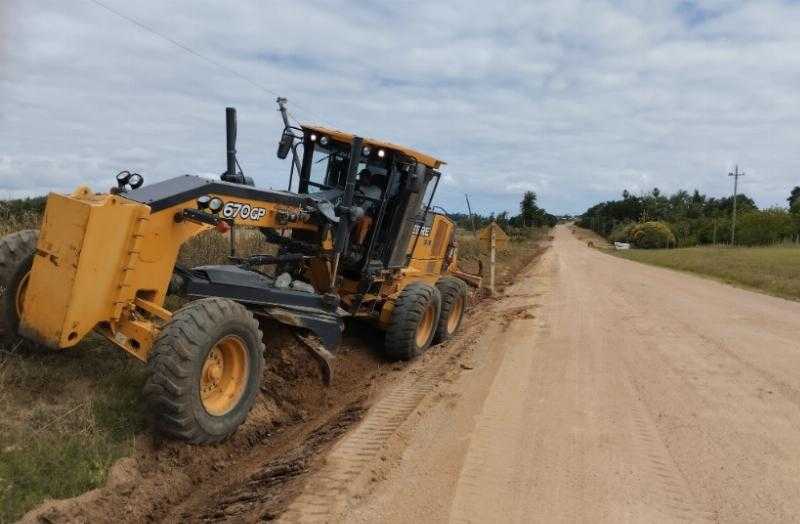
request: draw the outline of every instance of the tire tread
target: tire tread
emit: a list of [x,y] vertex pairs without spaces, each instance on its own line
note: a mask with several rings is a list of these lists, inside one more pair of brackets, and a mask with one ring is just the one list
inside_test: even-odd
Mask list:
[[456,300],[460,295],[465,301],[466,307],[467,290],[467,286],[464,281],[456,277],[449,275],[445,275],[437,281],[436,286],[441,295],[441,312],[434,339],[435,343],[440,343],[445,341],[451,337],[460,327],[460,321],[454,333],[447,333],[447,327],[449,315]]
[[[258,341],[257,352],[261,357],[250,363],[258,368],[254,376],[261,377],[264,363],[263,356],[265,348],[258,322],[250,311],[240,304],[223,298],[207,298],[192,302],[175,312],[172,319],[157,336],[148,360],[149,375],[143,390],[146,401],[153,415],[156,429],[165,435],[196,444],[204,444],[218,442],[227,438],[230,434],[213,434],[205,431],[192,414],[197,401],[192,382],[195,378],[192,371],[198,347],[213,343],[213,330],[209,327],[233,321],[243,324],[255,334]],[[250,410],[257,395],[252,395],[247,401],[246,411]]]
[[[434,287],[422,282],[414,282],[403,288],[395,303],[385,341],[385,353],[391,360],[410,360],[416,357],[421,351],[416,345],[415,339],[418,325],[426,309],[431,301],[440,302],[439,291]],[[439,322],[437,317],[435,324]]]

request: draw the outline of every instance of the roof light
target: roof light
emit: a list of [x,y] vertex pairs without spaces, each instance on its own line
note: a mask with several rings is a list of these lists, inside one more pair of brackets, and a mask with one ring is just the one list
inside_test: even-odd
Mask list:
[[131,173],[128,171],[120,171],[116,176],[117,181],[120,186],[121,187],[128,183],[129,178],[131,177]]
[[144,181],[143,177],[139,174],[135,173],[130,176],[128,183],[130,184],[130,185],[132,189],[136,189],[142,186],[144,182]]
[[322,136],[319,140],[320,144],[324,146],[326,146],[329,142],[329,140],[327,136]]
[[309,138],[311,142],[315,142],[317,139],[317,135],[313,133],[312,133]]
[[369,156],[371,152],[371,148],[367,145],[362,148],[362,155],[365,156]]
[[385,156],[385,151],[383,149],[379,149],[377,153],[378,157],[380,158],[384,158]]

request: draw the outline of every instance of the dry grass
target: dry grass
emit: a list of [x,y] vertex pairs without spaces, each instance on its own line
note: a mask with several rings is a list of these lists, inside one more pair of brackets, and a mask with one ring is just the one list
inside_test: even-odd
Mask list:
[[41,219],[40,215],[33,213],[25,213],[18,215],[12,215],[0,214],[0,237],[20,230],[29,229],[38,229]]
[[[229,237],[214,230],[210,230],[198,235],[182,246],[177,263],[190,267],[208,264],[224,264],[229,262],[230,247]],[[264,237],[258,230],[238,228],[236,232],[236,256],[247,256],[255,254],[272,254],[277,250],[275,246],[264,241]]]
[[800,301],[800,247],[756,247],[752,248],[704,247],[664,250],[635,250],[615,252],[619,257],[655,265],[694,273],[710,277],[727,283],[761,291],[773,295]]
[[[497,250],[496,259],[496,277],[498,290],[511,283],[512,277],[532,261],[541,251],[541,241],[548,237],[549,228],[529,228],[514,230],[506,249]],[[458,230],[457,234],[459,255],[459,265],[461,270],[471,273],[478,273],[482,267],[485,278],[483,283],[488,286],[489,262],[489,255],[485,248],[482,248],[472,231]]]

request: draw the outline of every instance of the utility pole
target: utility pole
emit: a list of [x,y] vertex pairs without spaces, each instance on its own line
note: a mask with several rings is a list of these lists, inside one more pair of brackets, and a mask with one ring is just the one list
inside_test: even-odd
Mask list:
[[469,199],[468,194],[465,193],[465,197],[467,205],[473,232],[474,235],[477,240],[478,236],[478,235],[476,227],[474,215],[472,213]]
[[738,182],[738,178],[746,174],[743,172],[739,172],[738,163],[735,167],[734,172],[731,172],[727,175],[734,177],[733,207],[732,215],[731,236],[731,246],[735,246],[735,233],[736,223],[737,201]]

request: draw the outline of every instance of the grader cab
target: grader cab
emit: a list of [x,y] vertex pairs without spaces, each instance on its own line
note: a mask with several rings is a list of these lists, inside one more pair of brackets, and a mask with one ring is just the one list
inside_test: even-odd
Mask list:
[[[316,356],[327,379],[331,377],[331,362],[343,330],[343,318],[350,316],[370,321],[385,331],[385,354],[392,359],[413,359],[434,342],[446,340],[458,330],[466,305],[468,277],[457,270],[455,224],[443,214],[432,212],[431,203],[440,178],[441,160],[406,147],[317,126],[290,126],[285,116],[285,100],[279,99],[285,125],[278,147],[279,158],[291,158],[289,192],[256,188],[236,167],[236,110],[227,109],[227,169],[219,181],[186,175],[145,186],[142,176],[124,171],[117,176],[117,186],[107,193],[96,193],[82,186],[70,195],[49,194],[40,231],[23,231],[0,238],[0,289],[5,290],[0,311],[0,329],[7,338],[19,337],[57,351],[72,347],[94,331],[147,364],[150,373],[143,391],[160,432],[198,444],[225,439],[244,421],[256,397],[263,369],[265,347],[258,320],[267,318],[291,326]],[[190,239],[212,228],[231,236],[230,264],[186,268],[176,264],[180,247]],[[279,247],[269,253],[241,256],[236,251],[235,235],[255,232]],[[179,295],[189,302],[174,312],[163,307],[168,294]]]

